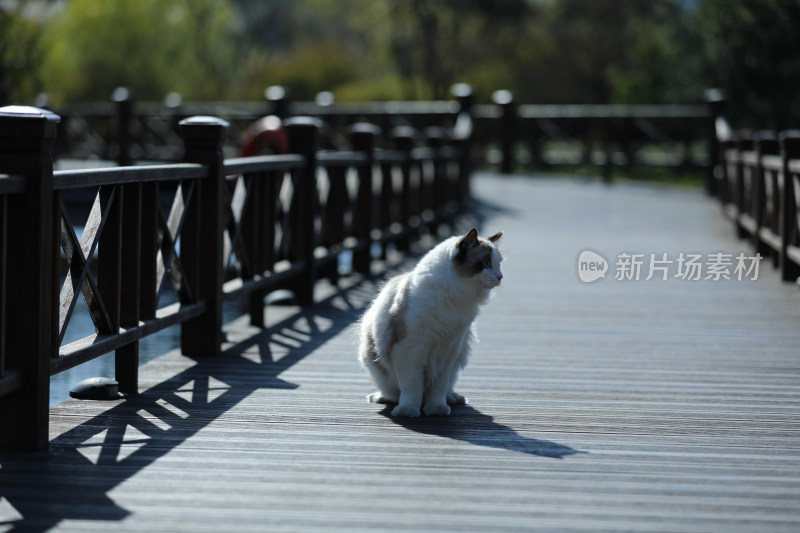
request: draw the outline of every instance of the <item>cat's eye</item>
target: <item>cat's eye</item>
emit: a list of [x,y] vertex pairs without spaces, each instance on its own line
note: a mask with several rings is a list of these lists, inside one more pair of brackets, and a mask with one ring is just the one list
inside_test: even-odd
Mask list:
[[491,260],[485,260],[483,263],[483,267],[484,269],[488,269],[491,268],[492,265]]

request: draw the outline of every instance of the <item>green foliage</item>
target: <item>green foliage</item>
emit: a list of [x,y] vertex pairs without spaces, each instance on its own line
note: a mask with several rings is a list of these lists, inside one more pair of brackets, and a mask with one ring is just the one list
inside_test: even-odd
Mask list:
[[432,94],[428,92],[425,84],[418,80],[402,78],[396,75],[389,74],[381,77],[359,80],[338,86],[335,92],[336,98],[341,101],[397,101],[411,99],[409,95],[413,95],[420,99],[432,99]]
[[726,92],[735,111],[736,125],[756,128],[771,127],[776,128],[797,127],[800,116],[800,38],[797,31],[800,26],[800,0],[705,0],[698,9],[698,25],[703,32],[703,63],[713,78]]
[[487,101],[494,89],[509,89],[520,103],[675,103],[700,101],[706,87],[720,87],[729,95],[738,125],[796,127],[800,110],[800,41],[795,34],[800,24],[800,0],[202,0],[68,0],[50,5],[51,17],[31,16],[24,0],[19,0],[20,9],[0,11],[0,101],[31,102],[39,91],[51,92],[54,102],[106,100],[117,85],[130,86],[138,99],[157,100],[175,90],[186,99],[261,99],[266,85],[285,84],[294,99],[311,99],[318,91],[332,90],[338,100],[448,98],[451,84],[466,81],[476,87],[479,100]]
[[251,56],[250,74],[244,83],[249,94],[263,93],[264,87],[271,85],[281,85],[288,88],[293,99],[308,100],[313,99],[316,93],[325,87],[336,87],[349,82],[358,75],[358,66],[349,54],[344,51],[340,43],[333,41],[329,42],[318,42],[301,45],[290,54],[278,55],[270,59],[262,54]]
[[116,0],[109,2],[90,0],[70,0],[61,14],[51,20],[45,28],[43,47],[47,51],[41,72],[45,87],[52,95],[55,102],[75,100],[106,100],[115,87],[123,85],[132,88],[138,99],[161,99],[167,92],[176,90],[191,98],[213,98],[223,91],[232,71],[230,67],[236,54],[227,35],[233,12],[225,4],[207,0]]
[[36,68],[40,56],[40,52],[38,47],[39,29],[38,25],[22,16],[20,9],[10,11],[0,11],[0,72],[0,106],[9,103],[29,103],[31,96],[36,94],[38,84]]

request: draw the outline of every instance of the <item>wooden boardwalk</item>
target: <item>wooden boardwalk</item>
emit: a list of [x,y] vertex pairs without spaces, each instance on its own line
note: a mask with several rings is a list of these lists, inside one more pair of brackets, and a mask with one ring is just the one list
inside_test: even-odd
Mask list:
[[[381,407],[366,402],[368,379],[356,361],[353,323],[375,292],[378,279],[356,280],[339,290],[319,288],[324,300],[311,308],[269,307],[267,332],[251,329],[243,319],[228,326],[229,349],[220,358],[193,360],[171,352],[141,368],[141,395],[122,402],[96,403],[70,400],[52,409],[50,455],[0,454],[0,531],[54,530],[61,531],[621,531],[740,532],[800,531],[800,291],[782,282],[765,260],[756,280],[688,281],[674,278],[678,265],[672,264],[669,279],[622,281],[613,280],[619,253],[667,255],[753,252],[735,236],[716,203],[697,192],[640,185],[605,186],[568,180],[505,178],[483,174],[474,181],[475,197],[482,199],[476,215],[484,232],[504,229],[504,283],[479,319],[480,342],[458,388],[471,400],[448,417],[393,421]],[[577,258],[584,248],[598,252],[610,262],[606,278],[587,285],[578,280]]]

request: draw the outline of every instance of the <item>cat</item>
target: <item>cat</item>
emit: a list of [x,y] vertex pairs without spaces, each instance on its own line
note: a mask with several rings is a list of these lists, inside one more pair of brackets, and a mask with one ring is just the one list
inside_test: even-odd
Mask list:
[[413,270],[389,279],[362,318],[360,326],[359,359],[370,375],[378,391],[367,397],[370,402],[396,404],[391,413],[393,417],[417,417],[422,412],[429,416],[447,416],[451,413],[450,405],[466,404],[466,398],[453,390],[459,372],[467,363],[471,344],[475,339],[473,323],[481,305],[487,301],[491,290],[500,285],[503,275],[500,268],[502,257],[497,245],[503,231],[486,238],[479,238],[477,230],[473,228],[466,235],[445,240],[426,253]]

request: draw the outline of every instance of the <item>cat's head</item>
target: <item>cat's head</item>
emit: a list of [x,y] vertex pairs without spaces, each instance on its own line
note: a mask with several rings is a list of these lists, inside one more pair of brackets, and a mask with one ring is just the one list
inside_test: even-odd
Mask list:
[[476,229],[474,228],[465,235],[459,238],[451,253],[451,260],[457,274],[465,278],[475,279],[488,289],[494,288],[500,284],[503,276],[500,266],[503,258],[496,244],[502,235],[502,231],[487,238],[480,238]]

